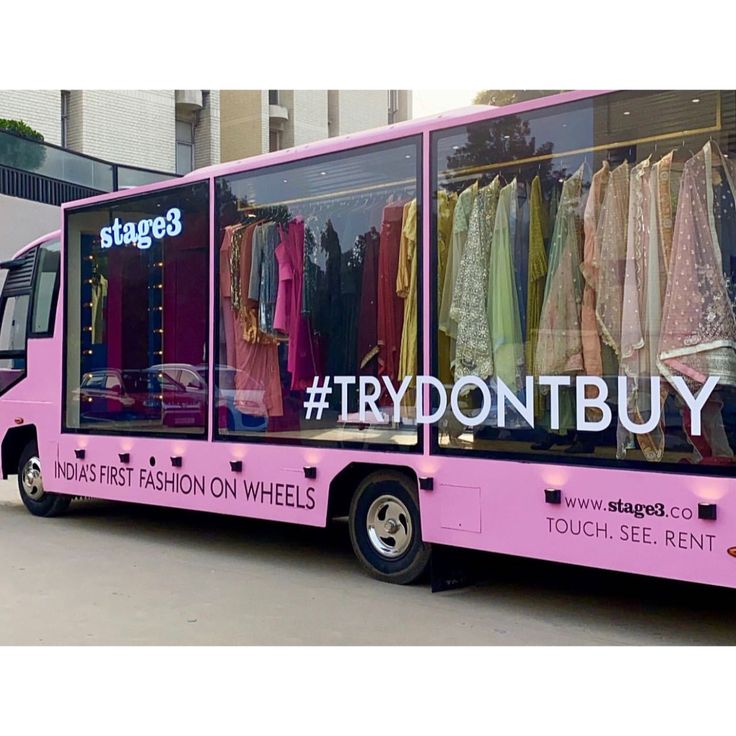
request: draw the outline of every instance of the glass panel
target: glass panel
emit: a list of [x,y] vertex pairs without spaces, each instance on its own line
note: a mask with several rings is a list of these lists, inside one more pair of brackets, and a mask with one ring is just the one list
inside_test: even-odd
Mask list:
[[167,180],[172,179],[174,175],[172,174],[156,172],[128,167],[117,166],[118,182],[118,188],[121,189],[134,187]]
[[208,182],[203,182],[134,198],[123,199],[67,213],[67,301],[66,426],[72,428],[103,432],[201,435],[205,433],[207,413],[207,388],[204,380],[194,389],[173,377],[207,363],[209,261]]
[[176,141],[179,142],[192,144],[193,140],[193,128],[192,123],[184,121],[176,120]]
[[27,322],[30,295],[25,295],[4,297],[0,303],[0,354],[4,351],[19,351],[24,354],[19,357],[0,357],[0,394],[25,375],[26,363],[25,355]]
[[11,296],[6,298],[3,303],[2,314],[2,319],[0,323],[0,351],[24,351],[26,338],[29,295],[25,294],[20,296]]
[[25,171],[35,172],[44,176],[85,186],[102,191],[113,191],[113,165],[94,160],[63,149],[56,148],[0,131],[0,164]]
[[[418,350],[417,277],[420,252],[417,197],[420,166],[419,138],[414,138],[222,178],[218,181],[219,243],[219,333],[217,373],[218,431],[227,438],[266,436],[271,440],[394,445],[408,448],[418,443],[412,391],[409,387],[395,417],[385,378],[396,389],[404,377],[416,375]],[[305,390],[317,381],[329,380],[334,387],[322,410],[304,411]],[[357,386],[362,380],[368,395],[377,394],[375,409],[361,413]],[[344,403],[335,376],[349,377]]]
[[36,264],[36,272],[33,299],[33,313],[31,329],[32,333],[46,333],[50,331],[53,325],[53,319],[55,315],[56,291],[60,261],[60,244],[58,240],[42,244],[39,249],[39,255]]
[[434,206],[433,245],[437,276],[433,289],[436,342],[434,370],[446,387],[447,409],[436,433],[441,450],[496,453],[548,461],[684,469],[689,465],[732,467],[736,442],[736,333],[734,306],[736,275],[736,101],[735,92],[621,92],[450,129],[432,136]]
[[182,175],[186,174],[192,171],[193,167],[193,147],[190,145],[177,142],[176,145],[176,173]]

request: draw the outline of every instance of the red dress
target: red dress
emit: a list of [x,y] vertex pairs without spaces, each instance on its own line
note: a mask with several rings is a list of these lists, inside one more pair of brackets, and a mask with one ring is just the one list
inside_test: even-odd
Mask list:
[[403,214],[403,203],[395,203],[384,208],[381,229],[378,259],[378,303],[377,316],[378,376],[388,375],[396,385],[399,371],[400,344],[403,326],[403,300],[397,295],[396,285]]

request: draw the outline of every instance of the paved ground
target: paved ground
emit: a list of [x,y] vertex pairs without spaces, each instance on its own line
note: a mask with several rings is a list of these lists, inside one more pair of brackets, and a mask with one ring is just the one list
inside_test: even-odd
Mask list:
[[14,479],[0,483],[0,644],[554,644],[735,644],[733,614],[736,592],[481,554],[483,574],[477,583],[464,589],[432,594],[427,586],[398,587],[373,581],[362,572],[352,554],[346,524],[337,522],[324,530],[149,507],[101,502],[77,502],[65,517],[54,519],[31,518],[18,499]]

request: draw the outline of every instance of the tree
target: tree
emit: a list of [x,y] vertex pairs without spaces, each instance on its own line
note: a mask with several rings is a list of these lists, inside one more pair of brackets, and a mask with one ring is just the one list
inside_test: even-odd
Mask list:
[[5,165],[17,169],[34,171],[40,168],[45,160],[46,151],[43,145],[44,139],[43,135],[33,129],[22,121],[4,119],[0,119],[0,165]]
[[525,101],[558,93],[564,90],[482,90],[475,95],[474,104],[485,104],[497,106],[503,106],[519,102]]

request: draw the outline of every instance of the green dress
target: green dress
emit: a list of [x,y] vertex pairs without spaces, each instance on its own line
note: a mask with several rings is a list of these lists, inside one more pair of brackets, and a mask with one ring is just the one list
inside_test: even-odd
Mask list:
[[524,387],[524,347],[514,268],[510,226],[510,214],[512,198],[516,196],[517,184],[515,179],[500,191],[491,247],[490,265],[488,275],[487,312],[490,328],[495,376],[506,384],[512,391],[517,391]]

